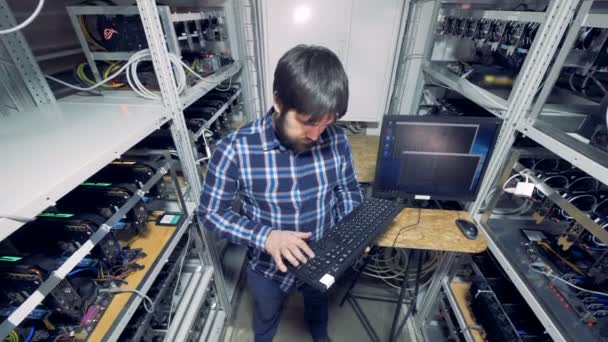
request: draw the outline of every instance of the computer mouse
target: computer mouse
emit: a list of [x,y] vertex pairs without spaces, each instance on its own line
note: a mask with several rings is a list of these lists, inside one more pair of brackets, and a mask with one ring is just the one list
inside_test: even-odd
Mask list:
[[478,230],[475,224],[474,223],[467,220],[461,219],[456,219],[455,223],[461,231],[465,237],[469,239],[474,240],[477,238],[478,234]]

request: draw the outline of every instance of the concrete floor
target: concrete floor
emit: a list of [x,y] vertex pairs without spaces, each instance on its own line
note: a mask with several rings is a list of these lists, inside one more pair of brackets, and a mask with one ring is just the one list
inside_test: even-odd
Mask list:
[[[349,303],[345,303],[343,307],[339,307],[339,302],[345,290],[345,284],[336,284],[341,287],[334,294],[330,303],[330,311],[329,334],[334,342],[350,341],[355,342],[366,342],[370,340],[365,330]],[[303,317],[303,302],[301,294],[297,291],[293,291],[285,304],[275,342],[312,342]],[[249,292],[245,287],[241,296],[235,319],[227,328],[225,342],[254,342],[253,334],[251,326],[251,320],[253,309],[253,300]],[[387,340],[390,330],[396,304],[363,300],[358,301],[382,340]],[[365,294],[372,293],[386,295],[396,298],[397,294],[379,290],[362,283],[355,288],[356,293]],[[400,341],[410,341],[408,334],[405,328]]]

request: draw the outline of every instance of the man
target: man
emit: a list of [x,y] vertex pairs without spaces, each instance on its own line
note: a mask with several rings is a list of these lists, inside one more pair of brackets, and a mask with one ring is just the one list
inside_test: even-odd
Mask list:
[[[202,193],[199,214],[203,223],[207,228],[236,243],[249,245],[247,283],[255,302],[253,325],[256,342],[272,341],[278,327],[282,303],[295,284],[303,293],[305,309],[304,315],[314,341],[328,341],[328,297],[307,285],[297,284],[295,277],[287,271],[286,263],[297,266],[315,256],[306,242],[319,240],[328,229],[363,201],[354,170],[350,147],[344,132],[331,124],[346,113],[348,101],[348,80],[340,61],[334,53],[323,47],[299,45],[288,51],[278,62],[273,81],[274,106],[266,115],[218,142],[210,162]],[[238,193],[241,203],[240,214],[233,211],[232,204]]]

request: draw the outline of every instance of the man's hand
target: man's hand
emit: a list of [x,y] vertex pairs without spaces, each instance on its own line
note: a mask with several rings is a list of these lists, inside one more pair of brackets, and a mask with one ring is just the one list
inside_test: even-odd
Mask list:
[[284,258],[296,267],[301,263],[307,263],[307,258],[304,254],[311,258],[315,256],[313,252],[305,241],[313,235],[309,232],[306,233],[302,232],[285,231],[277,230],[272,230],[268,235],[266,239],[265,246],[266,252],[272,256],[280,271],[287,272],[287,268],[282,259]]

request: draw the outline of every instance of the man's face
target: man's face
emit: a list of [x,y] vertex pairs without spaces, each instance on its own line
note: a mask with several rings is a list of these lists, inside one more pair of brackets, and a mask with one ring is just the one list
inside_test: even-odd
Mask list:
[[299,153],[309,151],[318,141],[320,136],[327,127],[335,121],[335,115],[331,114],[326,115],[321,118],[316,120],[310,115],[298,113],[294,111],[289,111],[286,113],[277,114],[274,121],[275,130],[279,139],[284,146],[293,150]]

